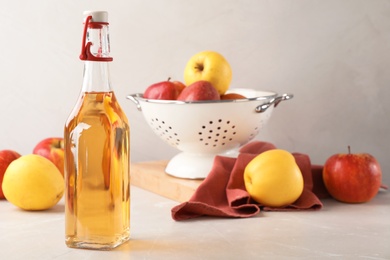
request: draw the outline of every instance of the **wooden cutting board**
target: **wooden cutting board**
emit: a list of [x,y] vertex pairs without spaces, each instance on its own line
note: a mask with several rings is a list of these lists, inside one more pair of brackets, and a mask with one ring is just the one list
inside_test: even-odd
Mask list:
[[146,162],[132,163],[130,167],[131,180],[131,184],[141,188],[157,194],[179,202],[183,202],[188,201],[202,181],[203,180],[193,180],[177,178],[169,175],[165,173],[165,169],[168,161],[152,161]]

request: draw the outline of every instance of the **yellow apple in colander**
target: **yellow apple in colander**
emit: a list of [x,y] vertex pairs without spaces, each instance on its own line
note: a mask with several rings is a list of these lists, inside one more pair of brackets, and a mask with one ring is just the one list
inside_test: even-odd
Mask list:
[[227,60],[220,53],[213,51],[202,51],[192,56],[186,65],[184,72],[184,80],[186,85],[188,86],[195,82],[203,80],[211,83],[211,84],[218,92],[221,95],[225,94],[229,87],[232,79],[232,70]]

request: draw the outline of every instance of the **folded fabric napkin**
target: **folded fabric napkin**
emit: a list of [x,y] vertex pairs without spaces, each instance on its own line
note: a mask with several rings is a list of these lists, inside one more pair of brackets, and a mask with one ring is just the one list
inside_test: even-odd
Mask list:
[[264,142],[254,141],[241,148],[237,158],[233,158],[220,156],[216,156],[214,162],[213,167],[208,175],[195,192],[188,202],[182,203],[172,208],[171,212],[173,220],[182,220],[194,218],[202,216],[229,217],[250,217],[258,214],[260,210],[271,211],[313,210],[322,209],[322,204],[319,198],[324,198],[329,196],[322,181],[322,166],[315,165],[311,165],[309,156],[299,153],[293,153],[296,161],[302,173],[304,180],[304,190],[300,197],[292,204],[285,207],[276,208],[266,207],[254,201],[246,191],[243,176],[246,165],[255,157],[259,154],[265,151],[276,148],[273,144]]

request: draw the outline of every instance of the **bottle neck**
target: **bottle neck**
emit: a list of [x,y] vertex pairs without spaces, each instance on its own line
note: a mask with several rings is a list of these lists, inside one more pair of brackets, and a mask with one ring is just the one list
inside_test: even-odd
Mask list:
[[110,50],[109,31],[108,24],[93,23],[89,23],[86,35],[86,43],[90,42],[92,43],[89,49],[92,55],[93,55],[98,58],[105,58],[110,57]]
[[83,83],[82,92],[107,92],[112,91],[111,86],[110,80],[109,65],[110,60],[108,60],[110,53],[110,48],[108,28],[108,24],[96,23],[88,23],[85,38],[86,36],[85,43],[86,41],[87,51],[94,56],[87,55],[84,66]]
[[109,62],[86,61],[85,60],[84,68],[82,92],[108,92],[112,91],[110,79],[109,66]]

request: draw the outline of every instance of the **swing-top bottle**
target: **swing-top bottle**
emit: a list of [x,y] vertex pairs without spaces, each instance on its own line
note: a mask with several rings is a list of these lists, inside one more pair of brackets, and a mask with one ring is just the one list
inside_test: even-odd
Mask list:
[[109,249],[114,248],[129,239],[130,231],[130,208],[129,141],[129,127],[127,118],[118,103],[110,82],[109,65],[112,60],[109,53],[110,49],[109,42],[107,12],[85,12],[85,22],[80,59],[85,62],[82,89],[78,100],[66,123],[64,132],[65,154],[65,223],[66,235],[65,242],[69,247],[99,249]]

